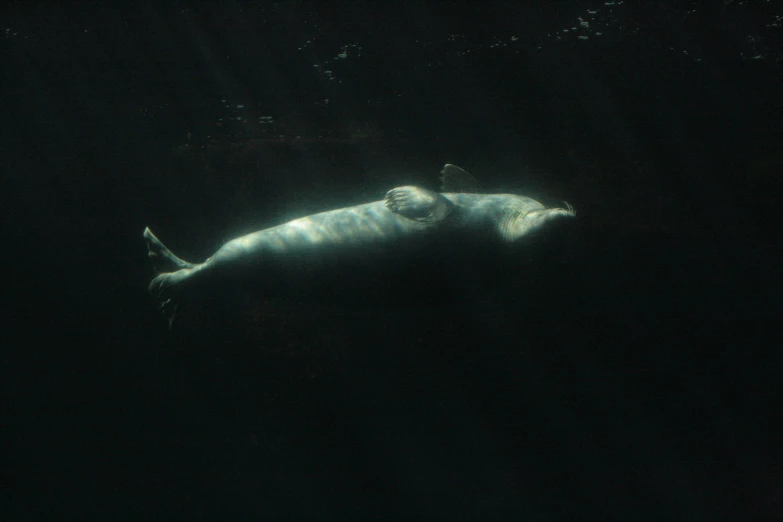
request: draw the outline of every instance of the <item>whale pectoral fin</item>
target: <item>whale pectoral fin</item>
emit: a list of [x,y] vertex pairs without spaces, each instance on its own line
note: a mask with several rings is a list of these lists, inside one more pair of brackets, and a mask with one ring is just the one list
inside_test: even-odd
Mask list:
[[417,186],[404,186],[391,189],[385,196],[384,201],[387,208],[391,211],[409,219],[425,223],[437,223],[445,220],[453,208],[452,202],[438,193]]
[[442,170],[440,179],[442,182],[441,192],[474,193],[483,193],[484,191],[479,183],[471,174],[457,166],[450,164],[446,164]]
[[[172,253],[152,232],[149,228],[145,228],[143,235],[148,251],[148,255],[152,261],[157,275],[149,284],[148,291],[158,300],[161,313],[167,317],[169,329],[171,331],[180,303],[176,297],[178,287],[198,266],[183,260]],[[166,264],[180,270],[170,272],[161,272]]]

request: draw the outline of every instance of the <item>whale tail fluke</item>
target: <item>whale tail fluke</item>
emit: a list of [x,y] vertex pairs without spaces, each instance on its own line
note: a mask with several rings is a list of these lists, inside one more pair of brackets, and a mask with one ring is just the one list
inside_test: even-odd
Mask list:
[[[152,261],[157,275],[150,283],[148,289],[159,301],[161,312],[167,317],[170,331],[179,307],[179,302],[173,299],[171,295],[177,280],[181,279],[179,271],[191,269],[197,266],[182,259],[175,255],[146,227],[143,234],[148,250],[148,255]],[[176,271],[172,272],[164,272],[164,265],[173,265]]]
[[188,262],[175,255],[156,237],[148,227],[146,227],[143,234],[148,250],[148,256],[152,259],[157,271],[161,271],[162,264],[168,261],[174,264],[178,269],[187,268],[193,268],[197,265]]

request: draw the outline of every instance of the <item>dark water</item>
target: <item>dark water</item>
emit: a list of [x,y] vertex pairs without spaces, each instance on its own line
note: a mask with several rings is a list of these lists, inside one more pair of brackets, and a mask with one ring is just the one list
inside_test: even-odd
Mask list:
[[[4,478],[3,512],[8,520],[99,519],[213,519],[730,520],[781,517],[780,424],[780,304],[781,76],[781,8],[774,3],[559,3],[550,7],[505,3],[412,3],[385,7],[343,3],[179,3],[165,4],[9,4],[0,8],[4,261]],[[443,163],[462,165],[493,191],[525,194],[553,206],[566,199],[579,213],[571,227],[514,250],[466,241],[321,266],[297,277],[233,279],[199,287],[180,307],[172,332],[145,288],[153,275],[141,234],[147,225],[179,256],[199,262],[230,238],[306,214],[378,199],[391,187],[411,183],[434,189]]]

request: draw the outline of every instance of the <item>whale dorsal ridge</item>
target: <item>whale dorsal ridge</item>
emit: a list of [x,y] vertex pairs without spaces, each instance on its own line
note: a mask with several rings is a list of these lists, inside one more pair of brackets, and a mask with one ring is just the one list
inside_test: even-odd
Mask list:
[[446,164],[441,172],[442,176],[439,178],[442,182],[441,192],[474,193],[479,193],[484,192],[480,184],[470,173],[452,164]]

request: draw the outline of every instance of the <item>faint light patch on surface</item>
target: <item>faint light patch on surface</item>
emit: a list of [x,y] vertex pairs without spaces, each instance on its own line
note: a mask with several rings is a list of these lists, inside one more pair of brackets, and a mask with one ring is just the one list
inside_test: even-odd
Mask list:
[[[575,40],[586,41],[592,36],[600,37],[607,33],[622,36],[636,33],[638,28],[629,28],[617,14],[617,8],[623,5],[623,1],[607,2],[597,8],[590,8],[577,16],[571,25],[560,30],[548,33],[544,39],[544,42],[562,43]],[[537,49],[543,49],[543,45]]]
[[770,57],[771,53],[771,50],[762,37],[749,35],[745,38],[744,45],[745,49],[740,54],[741,59],[747,61],[753,61],[764,60]]
[[21,33],[15,29],[7,26],[0,31],[0,42],[17,42],[25,44],[32,44],[39,41],[38,36],[34,33],[29,34]]
[[[412,61],[411,67],[435,74],[441,69],[478,63],[484,58],[533,53],[557,46],[623,45],[635,41],[650,41],[650,35],[658,38],[661,51],[698,63],[710,60],[709,51],[695,45],[686,47],[677,39],[666,41],[665,35],[658,35],[653,23],[630,12],[632,4],[621,1],[598,1],[592,5],[568,11],[561,9],[558,14],[560,21],[531,31],[521,25],[506,32],[480,36],[467,29],[446,34],[437,38],[420,38],[399,52],[431,56],[430,60]],[[301,67],[323,86],[323,92],[308,102],[320,109],[329,110],[340,101],[341,84],[364,73],[356,68],[361,65],[356,61],[372,49],[356,41],[337,46],[343,39],[331,33],[331,25],[319,23],[316,13],[311,13],[303,20],[303,35],[300,40],[291,44],[290,50],[301,57]],[[309,135],[295,119],[271,106],[251,103],[246,99],[232,99],[226,91],[227,99],[215,100],[214,125],[220,129],[213,133],[226,139],[262,138],[278,141]],[[773,43],[783,25],[783,15],[779,13],[762,23],[759,31],[732,43],[740,45],[738,60],[759,61],[767,59],[780,60],[780,54]],[[752,6],[753,2],[720,0],[711,10],[695,0],[687,0],[680,4],[667,4],[662,7],[684,24],[683,31],[698,27],[704,15],[717,12],[728,20]],[[376,135],[364,126],[351,122],[333,134],[341,139],[364,139]],[[142,110],[143,117],[157,118],[162,109],[147,107]],[[392,88],[393,104],[406,95],[406,89]],[[391,102],[368,98],[367,103],[378,105]],[[6,39],[14,32],[12,28],[5,28]],[[325,133],[320,132],[312,138],[321,139]],[[337,44],[323,45],[328,40]],[[640,33],[645,37],[634,40]]]
[[169,109],[169,104],[159,104],[155,105],[151,105],[139,108],[139,113],[145,118],[150,119],[154,119],[159,118]]
[[322,74],[329,82],[342,83],[342,81],[339,77],[339,73],[340,69],[350,62],[362,56],[363,46],[357,42],[342,45],[332,57],[323,61],[319,62],[313,64],[313,69],[318,73]]

